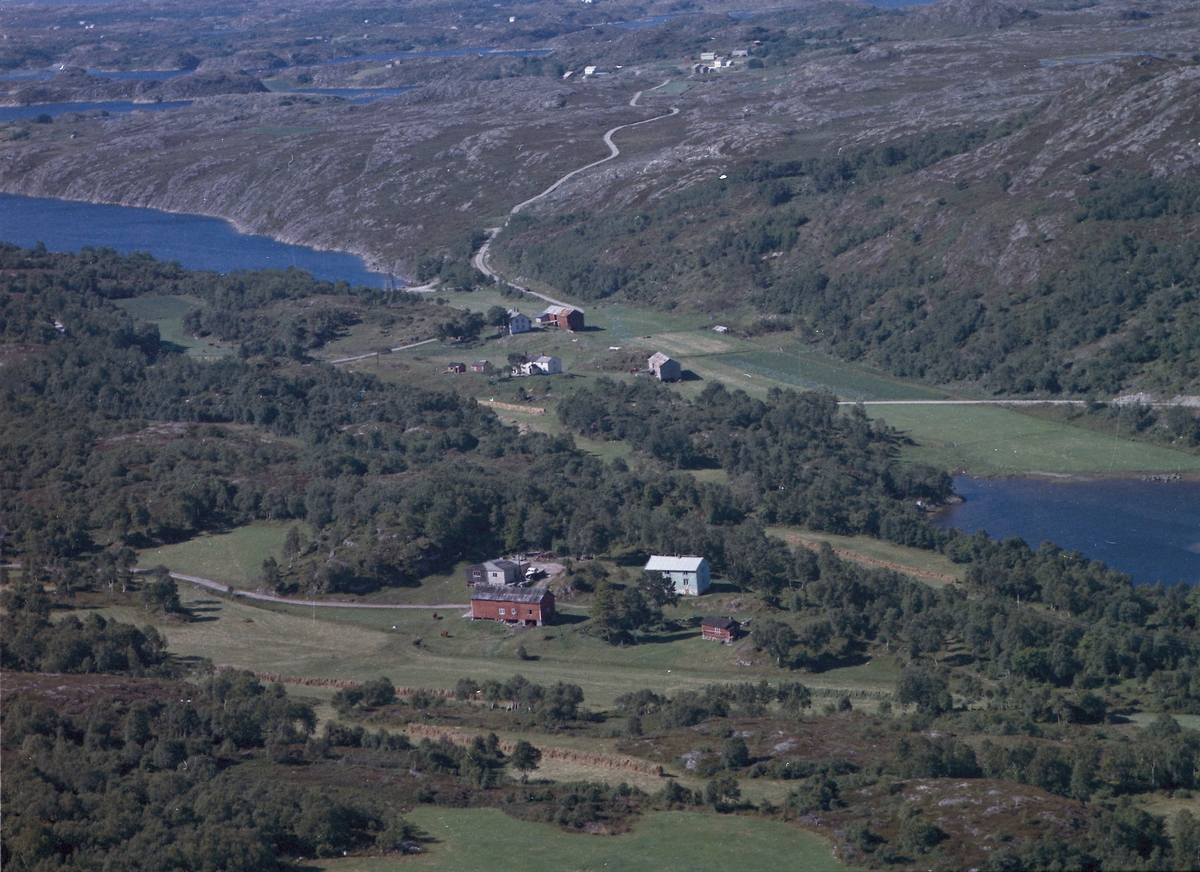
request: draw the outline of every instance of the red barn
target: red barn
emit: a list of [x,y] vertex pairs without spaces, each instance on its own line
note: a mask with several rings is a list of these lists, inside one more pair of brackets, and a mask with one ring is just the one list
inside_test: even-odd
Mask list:
[[719,641],[729,645],[738,638],[740,631],[740,623],[729,617],[708,616],[701,621],[702,639]]
[[510,623],[519,623],[529,626],[540,626],[552,623],[555,615],[555,598],[550,590],[543,588],[516,588],[477,584],[470,597],[472,612],[472,620],[492,620]]
[[538,323],[548,326],[555,326],[572,332],[584,330],[584,313],[580,310],[574,308],[557,305],[551,305],[547,309],[537,316]]

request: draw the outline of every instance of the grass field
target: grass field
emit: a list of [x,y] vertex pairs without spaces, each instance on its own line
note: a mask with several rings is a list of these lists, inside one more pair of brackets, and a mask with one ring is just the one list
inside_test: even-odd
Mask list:
[[139,566],[149,568],[161,563],[167,565],[171,570],[214,580],[242,589],[253,588],[251,580],[261,575],[263,561],[269,556],[281,561],[281,549],[287,530],[295,522],[255,522],[227,533],[202,535],[182,543],[139,551]]
[[232,353],[230,349],[185,335],[182,328],[182,318],[190,310],[203,304],[199,299],[185,296],[145,296],[113,301],[132,316],[158,325],[161,340],[187,349],[189,355],[207,357],[220,357]]
[[[192,623],[167,622],[132,605],[105,610],[116,619],[141,625],[152,619],[168,639],[171,650],[181,655],[206,657],[221,665],[287,675],[364,680],[385,676],[398,685],[450,688],[462,677],[507,679],[517,672],[538,683],[571,682],[581,686],[591,707],[609,708],[615,696],[643,686],[660,693],[672,693],[718,681],[801,680],[815,689],[891,692],[895,679],[895,665],[885,658],[817,674],[786,673],[766,664],[738,666],[738,649],[702,641],[694,628],[620,649],[574,631],[584,615],[567,604],[561,625],[518,632],[494,622],[472,622],[457,610],[434,619],[431,611],[316,608],[294,605],[257,604],[217,597],[181,584],[181,598],[196,608],[199,620]],[[729,601],[737,596],[729,594],[686,604],[679,614],[730,613]],[[515,651],[522,645],[531,659],[522,661]]]
[[713,864],[714,857],[731,858],[727,863],[744,872],[774,872],[786,869],[802,869],[808,872],[841,872],[847,868],[835,860],[827,842],[787,824],[754,818],[677,812],[652,813],[639,820],[630,833],[615,837],[565,833],[548,825],[515,821],[496,809],[452,809],[421,806],[407,816],[433,839],[423,856],[392,859],[380,858],[354,858],[321,862],[320,868],[333,872],[384,872],[395,869],[442,869],[457,872],[565,872],[612,872],[654,870],[658,872],[690,872]]
[[955,564],[942,554],[899,545],[865,536],[842,536],[820,532],[807,531],[801,528],[773,527],[767,529],[768,534],[778,537],[788,542],[793,547],[801,541],[808,542],[828,541],[834,550],[867,558],[867,562],[879,561],[920,573],[955,577],[961,580],[965,568],[959,564]]
[[977,475],[1002,474],[1012,475],[1033,472],[1114,474],[1156,471],[1184,472],[1200,470],[1200,457],[1141,443],[1120,439],[1073,426],[1043,420],[998,406],[874,405],[866,407],[871,418],[884,418],[888,424],[910,434],[919,445],[905,450],[906,456],[946,468],[966,470]]

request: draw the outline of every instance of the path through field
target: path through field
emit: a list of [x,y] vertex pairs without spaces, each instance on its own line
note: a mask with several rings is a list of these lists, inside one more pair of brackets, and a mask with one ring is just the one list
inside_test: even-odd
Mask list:
[[334,601],[321,601],[299,600],[234,589],[228,585],[205,578],[174,572],[169,572],[172,578],[218,591],[231,593],[233,596],[262,601],[309,607],[326,607],[368,609],[438,609],[449,610],[470,608],[470,604],[458,603],[415,604],[376,604]]

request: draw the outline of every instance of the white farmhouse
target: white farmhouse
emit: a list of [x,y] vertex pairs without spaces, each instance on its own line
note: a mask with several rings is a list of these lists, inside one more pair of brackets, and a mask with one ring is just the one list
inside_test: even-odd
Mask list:
[[530,332],[532,324],[529,318],[516,309],[511,309],[507,311],[508,319],[508,331],[510,335],[513,335]]
[[701,595],[711,586],[711,566],[705,558],[693,556],[663,556],[653,555],[644,568],[646,572],[660,572],[663,576],[672,580],[677,593],[684,595]]
[[554,374],[563,373],[561,360],[554,356],[542,354],[527,362],[514,367],[513,376],[527,376],[543,374]]

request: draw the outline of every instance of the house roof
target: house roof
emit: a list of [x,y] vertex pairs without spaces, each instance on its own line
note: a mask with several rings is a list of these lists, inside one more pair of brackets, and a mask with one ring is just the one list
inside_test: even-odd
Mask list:
[[520,566],[515,562],[504,559],[496,559],[498,560],[486,561],[482,564],[486,569],[503,571],[508,570],[519,570]]
[[482,367],[486,366],[487,362],[486,360],[477,360],[472,363],[472,367]]
[[657,352],[648,359],[648,366],[653,369],[656,365],[659,366],[673,359],[661,352]]
[[518,316],[525,317],[519,310],[515,309],[508,309],[507,313],[510,319]]
[[740,628],[740,623],[730,617],[714,616],[707,616],[701,622],[702,626],[728,630]]
[[530,363],[541,364],[559,360],[557,357],[541,354],[531,360]]
[[704,557],[688,556],[663,556],[655,555],[650,557],[645,567],[645,571],[656,571],[669,572],[688,571],[693,572],[698,571],[701,565],[707,563]]
[[549,315],[553,316],[560,314],[569,313],[575,311],[580,311],[573,307],[557,305],[550,305],[538,317]]
[[521,588],[503,587],[491,585],[476,585],[470,597],[472,601],[476,600],[506,602],[531,603],[539,604],[548,599],[553,600],[553,593],[548,588]]

